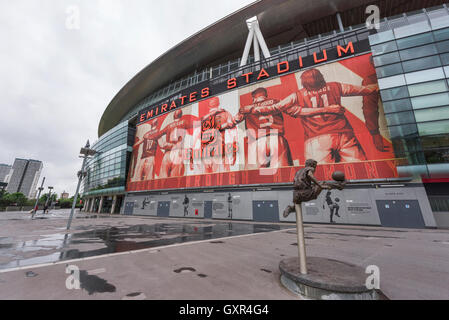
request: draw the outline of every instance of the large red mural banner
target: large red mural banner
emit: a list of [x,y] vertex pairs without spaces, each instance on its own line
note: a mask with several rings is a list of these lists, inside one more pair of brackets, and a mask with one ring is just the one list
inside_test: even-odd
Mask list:
[[376,75],[370,53],[279,77],[224,93],[160,116],[138,125],[128,177],[127,191],[156,190],[178,188],[195,188],[232,185],[259,185],[291,182],[296,171],[304,165],[306,159],[313,158],[319,162],[316,174],[319,179],[329,180],[332,172],[338,170],[345,172],[347,179],[354,180],[393,178],[398,176],[396,168],[403,159],[395,159],[379,95]]

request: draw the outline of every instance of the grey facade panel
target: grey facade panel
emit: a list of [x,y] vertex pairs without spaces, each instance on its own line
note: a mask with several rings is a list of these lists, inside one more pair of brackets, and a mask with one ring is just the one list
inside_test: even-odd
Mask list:
[[[275,222],[296,222],[295,213],[286,218],[281,215],[286,206],[292,204],[292,190],[280,190],[276,191],[254,191],[230,192],[184,193],[164,195],[127,194],[125,203],[134,202],[134,215],[147,215],[156,216],[158,203],[170,203],[168,217],[184,217],[184,207],[183,202],[186,195],[189,199],[186,218],[204,218],[205,209],[212,203],[212,219],[268,221]],[[325,190],[317,199],[302,205],[304,221],[308,223],[330,223],[331,213],[334,224],[355,225],[370,225],[381,226],[382,222],[380,218],[376,202],[402,201],[405,205],[414,201],[419,208],[419,215],[423,220],[425,227],[432,228],[437,226],[423,186],[417,186],[405,187],[367,188],[349,188],[342,191],[332,190],[329,196]],[[268,217],[269,211],[275,208],[278,212],[278,218]],[[267,219],[262,218],[264,207],[267,214]],[[400,227],[410,227],[406,222]],[[143,206],[143,200],[149,204]],[[263,201],[267,205],[266,209],[263,205]]]

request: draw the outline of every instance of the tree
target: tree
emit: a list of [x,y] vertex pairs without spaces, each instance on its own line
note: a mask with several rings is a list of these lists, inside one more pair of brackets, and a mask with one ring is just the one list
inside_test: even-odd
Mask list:
[[59,199],[59,206],[62,208],[71,208],[72,204],[72,200],[70,199]]
[[7,194],[8,194],[6,190],[3,188],[0,190],[0,199],[1,199]]
[[9,205],[25,206],[27,202],[28,199],[27,198],[23,193],[18,192],[18,193],[9,194],[5,197],[4,197],[6,201],[8,204]]
[[8,199],[7,198],[8,194],[9,196],[8,192],[5,191],[7,190],[1,190],[0,193],[0,207],[5,207],[9,205],[10,203]]
[[[81,201],[81,197],[78,193],[78,195],[76,203],[76,208],[81,208],[83,205],[79,202]],[[71,203],[70,208],[73,202],[74,197],[73,195],[70,199],[70,205]]]
[[[39,200],[40,205],[41,204],[45,204],[48,198],[48,193],[47,193],[43,195],[42,195]],[[56,202],[57,198],[57,197],[56,193],[52,193],[50,197],[51,202],[50,202],[50,200],[48,204],[50,205],[50,203],[52,202]]]

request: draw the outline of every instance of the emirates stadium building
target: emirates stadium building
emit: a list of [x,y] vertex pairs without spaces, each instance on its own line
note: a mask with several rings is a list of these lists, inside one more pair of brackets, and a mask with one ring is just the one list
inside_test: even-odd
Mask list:
[[144,68],[119,91],[104,111],[98,127],[98,139],[92,147],[99,152],[88,161],[88,172],[83,185],[84,211],[162,217],[248,220],[266,222],[295,222],[295,216],[282,217],[284,208],[292,202],[293,177],[309,158],[319,162],[315,174],[319,180],[330,180],[334,171],[343,171],[348,182],[344,190],[323,191],[319,198],[303,204],[304,222],[415,228],[449,227],[449,8],[443,1],[433,0],[350,1],[346,0],[260,0],[220,20],[177,45]]

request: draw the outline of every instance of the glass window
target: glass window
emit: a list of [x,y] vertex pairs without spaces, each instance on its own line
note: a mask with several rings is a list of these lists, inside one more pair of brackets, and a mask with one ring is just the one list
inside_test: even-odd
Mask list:
[[413,113],[414,112],[408,111],[404,112],[389,114],[386,115],[386,119],[389,126],[397,125],[400,124],[415,123],[415,119]]
[[435,81],[418,84],[408,86],[410,96],[416,96],[429,94],[442,92],[447,91],[446,81],[442,80],[438,80],[440,81]]
[[373,59],[374,64],[376,67],[388,64],[390,64],[401,61],[400,60],[399,53],[397,52],[391,52],[393,53],[383,54],[385,55],[374,56]]
[[401,137],[405,137],[416,136],[418,131],[417,132],[417,128],[416,124],[411,124],[407,125],[402,125],[389,127],[390,135],[392,139]]
[[449,105],[449,93],[445,92],[447,93],[442,93],[429,95],[425,96],[411,98],[413,108],[415,109],[419,109],[438,106]]
[[404,75],[401,74],[401,75],[392,76],[380,79],[378,79],[379,88],[384,89],[385,89],[402,86],[406,84],[405,81]]
[[397,100],[386,102],[384,102],[383,105],[385,113],[389,113],[402,111],[411,110],[412,108],[411,104],[410,99],[405,99]]
[[427,57],[408,61],[404,61],[402,64],[405,73],[409,72],[425,69],[437,67],[442,65],[441,64],[440,59],[438,55]]
[[382,67],[380,67],[376,68],[376,72],[379,79],[380,78],[387,77],[403,73],[401,63],[397,63],[395,64],[389,65]]
[[401,60],[408,60],[426,56],[434,55],[438,53],[436,46],[434,44],[424,45],[426,46],[417,47],[405,50],[401,50],[400,53]]
[[443,68],[447,79],[448,77],[449,79],[449,66],[446,66]]
[[429,15],[432,28],[436,30],[441,28],[445,28],[449,27],[449,21],[447,17],[447,10],[446,8],[442,8],[439,5],[437,8],[440,7],[441,9],[437,10],[439,11],[430,12],[431,7],[427,9],[429,14],[431,15]]
[[442,29],[434,31],[433,30],[434,37],[436,41],[446,40],[449,39],[449,28],[444,28],[446,29]]
[[409,163],[413,165],[426,164],[424,155],[422,151],[420,151],[416,153],[409,153],[407,156]]
[[384,90],[381,90],[381,93],[382,101],[386,101],[408,97],[408,91],[406,86],[401,87]]
[[439,67],[440,68],[428,69],[424,70],[405,74],[405,77],[408,84],[410,84],[429,81],[438,79],[442,79],[445,78],[444,71],[443,73],[443,68]]
[[400,139],[393,139],[392,141],[395,153],[402,156],[408,153],[411,153],[416,152],[421,150],[421,147],[418,139],[404,139],[398,138]]
[[445,120],[441,121],[437,121],[424,123],[418,123],[418,128],[419,134],[423,136],[426,135],[434,135],[438,134],[449,133],[449,120]]
[[449,119],[449,106],[445,106],[443,107],[431,108],[429,109],[415,110],[415,117],[417,122],[435,121],[436,120]]
[[[415,15],[414,17],[410,17],[407,13],[407,17],[402,19],[409,21],[407,24],[401,23],[397,26],[393,25],[389,25],[394,28],[394,32],[396,39],[400,39],[408,37],[409,38],[415,38],[416,35],[432,31],[428,23],[426,18],[421,15]],[[414,41],[419,41],[418,39]]]
[[444,42],[437,43],[437,47],[439,52],[442,53],[449,52],[449,41],[442,41]]
[[394,51],[398,50],[397,49],[397,47],[395,41],[391,41],[389,42],[388,42],[377,45],[371,47],[373,55],[378,55]]
[[394,40],[394,35],[392,30],[387,30],[389,31],[382,32],[369,36],[369,40],[371,45],[373,45],[384,42],[392,40]]
[[424,149],[431,149],[445,147],[449,147],[449,135],[440,135],[438,136],[431,136],[421,137],[421,143]]
[[449,65],[449,53],[444,53],[446,54],[441,54],[440,56],[442,64],[445,65]]
[[441,163],[448,163],[449,161],[449,149],[445,148],[447,149],[444,149],[428,150],[424,152],[426,160],[426,162],[430,164]]
[[404,49],[421,45],[433,42],[433,37],[432,33],[427,33],[420,34],[413,36],[396,40],[397,44],[398,49]]

